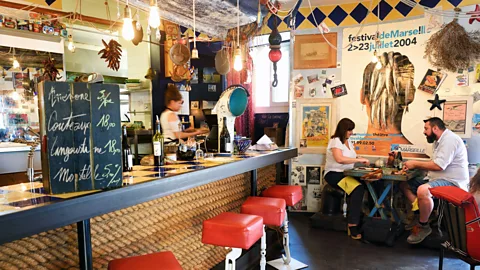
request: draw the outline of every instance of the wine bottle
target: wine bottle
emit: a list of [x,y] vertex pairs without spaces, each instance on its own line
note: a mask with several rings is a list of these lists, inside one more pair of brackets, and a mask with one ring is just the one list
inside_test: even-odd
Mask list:
[[125,125],[122,128],[122,133],[123,131],[122,138],[122,150],[123,156],[122,154],[123,164],[123,171],[126,172],[132,171],[133,167],[133,157],[131,149],[129,143],[128,145],[127,129]]
[[154,159],[154,165],[157,166],[164,166],[164,137],[162,133],[161,134],[161,129],[160,122],[157,115],[156,128],[156,132],[154,136],[153,137]]
[[227,126],[227,121],[226,117],[223,117],[223,125],[219,140],[220,140],[220,152],[223,153],[231,153],[232,149],[231,148],[231,140],[229,132]]

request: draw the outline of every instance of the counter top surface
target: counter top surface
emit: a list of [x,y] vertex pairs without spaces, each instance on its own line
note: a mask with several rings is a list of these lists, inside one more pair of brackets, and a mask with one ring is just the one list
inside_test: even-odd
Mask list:
[[100,190],[54,195],[45,194],[42,183],[36,182],[0,187],[0,244],[41,232],[67,225],[96,216],[118,210],[216,181],[290,159],[297,156],[297,148],[264,152],[249,152],[243,155],[227,157],[217,157],[200,161],[180,162],[176,164],[159,167],[151,166],[135,166],[132,172],[123,173],[124,187],[108,190]]

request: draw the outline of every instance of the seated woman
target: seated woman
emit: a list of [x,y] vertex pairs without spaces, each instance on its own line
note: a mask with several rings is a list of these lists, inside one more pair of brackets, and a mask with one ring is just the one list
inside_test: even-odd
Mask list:
[[181,131],[181,122],[179,118],[178,114],[184,102],[181,94],[175,85],[169,84],[167,87],[165,95],[165,102],[166,108],[164,112],[162,112],[160,119],[161,128],[165,139],[165,144],[174,141],[178,141],[178,139],[184,139],[192,136],[209,133],[208,129],[196,129],[190,128],[185,131]]
[[475,198],[478,206],[480,207],[480,169],[479,169],[476,174],[470,181],[469,187],[469,191]]
[[[369,166],[369,160],[364,158],[357,158],[352,142],[349,139],[353,132],[355,125],[353,121],[347,118],[344,118],[339,121],[334,134],[331,138],[327,147],[325,171],[324,179],[332,186],[339,188],[338,183],[345,177],[343,171],[353,168],[355,163],[361,163]],[[363,185],[358,185],[350,194],[350,202],[348,206],[348,215],[347,219],[352,239],[361,239],[360,228],[358,227],[362,214],[362,204],[365,190]]]

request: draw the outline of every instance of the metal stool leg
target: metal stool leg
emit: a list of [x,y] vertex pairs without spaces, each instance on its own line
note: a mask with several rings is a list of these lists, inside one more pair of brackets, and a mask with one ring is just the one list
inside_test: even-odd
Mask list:
[[236,268],[236,260],[241,256],[242,250],[241,248],[232,248],[231,252],[230,252],[226,255],[225,266],[225,270],[235,270]]
[[261,270],[265,270],[266,268],[267,261],[266,260],[266,236],[265,225],[263,225],[263,234],[261,240],[261,251],[260,268]]
[[289,246],[288,220],[288,213],[286,213],[285,218],[284,225],[283,223],[284,232],[283,243],[285,251],[286,256],[282,254],[282,258],[278,259],[268,262],[268,264],[277,269],[286,270],[291,270],[302,269],[307,267],[309,266],[296,260],[292,258],[291,257]]

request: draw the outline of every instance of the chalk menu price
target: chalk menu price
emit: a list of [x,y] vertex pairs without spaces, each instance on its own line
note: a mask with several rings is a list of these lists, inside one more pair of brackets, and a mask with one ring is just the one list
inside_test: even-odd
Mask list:
[[122,185],[122,175],[120,110],[119,87],[116,85],[56,82],[45,82],[39,97],[40,107],[43,108],[41,117],[41,133],[43,138],[42,157],[42,169],[44,177],[44,185],[48,192],[54,194],[116,187]]

